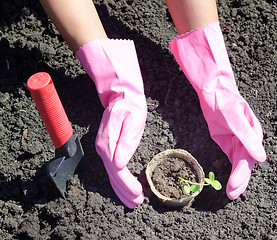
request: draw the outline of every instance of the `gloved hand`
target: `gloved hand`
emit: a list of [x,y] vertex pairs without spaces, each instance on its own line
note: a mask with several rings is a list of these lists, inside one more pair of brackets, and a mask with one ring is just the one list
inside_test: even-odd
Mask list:
[[231,200],[236,199],[239,195],[245,191],[249,181],[251,172],[256,161],[261,162],[265,161],[266,155],[262,143],[263,137],[261,125],[247,103],[239,93],[231,67],[220,27],[219,22],[214,22],[203,28],[192,31],[177,37],[170,42],[169,46],[178,63],[197,93],[199,98],[202,111],[207,122],[211,136],[226,154],[232,164],[232,170],[227,185],[226,193]]
[[139,144],[143,133],[147,114],[147,106],[144,93],[143,82],[133,41],[127,40],[120,40],[105,39],[101,40],[95,40],[86,44],[77,51],[76,55],[95,84],[101,102],[105,109],[99,128],[95,144],[97,152],[103,161],[109,177],[112,186],[115,192],[120,199],[127,207],[132,208],[143,202],[142,187],[138,181],[130,172],[126,166]]

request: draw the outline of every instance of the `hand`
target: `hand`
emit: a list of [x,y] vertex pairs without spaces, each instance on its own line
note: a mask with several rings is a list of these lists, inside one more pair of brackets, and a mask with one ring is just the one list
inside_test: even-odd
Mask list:
[[96,141],[96,150],[103,161],[109,176],[112,187],[118,196],[125,205],[132,208],[143,202],[142,189],[141,185],[129,171],[126,166],[138,146],[143,133],[147,114],[147,106],[143,86],[142,78],[133,41],[127,40],[118,40],[104,39],[102,40],[95,40],[86,44],[77,51],[76,55],[95,84],[101,102],[105,109],[99,128]]
[[116,194],[125,205],[130,208],[134,208],[137,204],[141,204],[143,202],[142,187],[136,178],[129,171],[126,166],[138,146],[143,133],[146,119],[147,109],[145,98],[142,98],[135,103],[122,99],[116,101],[114,105],[107,107],[103,115],[99,128],[95,144],[97,152],[103,161],[109,177],[112,186]]
[[177,37],[170,43],[169,47],[186,76],[196,91],[198,95],[202,111],[208,125],[211,137],[221,148],[228,157],[232,165],[232,169],[227,186],[226,193],[231,200],[235,199],[244,192],[250,179],[250,175],[256,161],[263,162],[266,158],[266,154],[262,144],[263,136],[261,125],[248,104],[239,93],[226,49],[220,26],[218,21],[208,25],[204,28],[192,31]]

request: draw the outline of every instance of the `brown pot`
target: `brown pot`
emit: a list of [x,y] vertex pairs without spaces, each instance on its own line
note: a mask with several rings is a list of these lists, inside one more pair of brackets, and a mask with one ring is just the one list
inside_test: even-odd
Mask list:
[[177,199],[170,198],[163,195],[156,189],[153,183],[152,178],[153,173],[155,170],[158,164],[169,158],[177,158],[182,159],[191,165],[191,166],[195,171],[197,175],[198,179],[198,183],[199,183],[203,184],[205,176],[202,168],[194,157],[188,152],[184,150],[180,149],[170,149],[157,154],[148,164],[146,170],[146,177],[150,186],[151,190],[158,198],[162,203],[168,206],[175,207],[186,207],[184,206],[190,207],[190,206],[194,200],[194,199],[201,191],[203,187],[204,186],[200,186],[200,189],[196,192],[185,198]]

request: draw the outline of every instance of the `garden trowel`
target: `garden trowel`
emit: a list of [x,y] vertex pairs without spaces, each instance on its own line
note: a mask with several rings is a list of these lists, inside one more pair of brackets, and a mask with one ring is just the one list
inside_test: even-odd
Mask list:
[[55,157],[47,163],[46,168],[47,174],[55,184],[63,197],[65,197],[67,180],[73,176],[78,165],[84,154],[80,141],[77,135],[73,134],[73,130],[61,102],[49,73],[41,72],[33,75],[28,79],[27,84],[38,111],[50,136],[55,147]]

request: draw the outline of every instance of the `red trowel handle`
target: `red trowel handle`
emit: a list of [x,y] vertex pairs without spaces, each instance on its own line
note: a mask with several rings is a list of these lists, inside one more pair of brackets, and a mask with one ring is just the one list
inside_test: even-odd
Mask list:
[[52,80],[49,74],[44,72],[40,72],[33,75],[27,80],[27,85],[31,93],[32,98],[34,101],[42,119],[56,149],[64,145],[69,139],[73,133],[73,130],[63,107],[54,85]]

